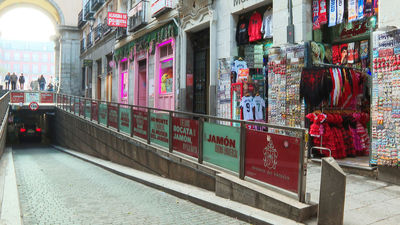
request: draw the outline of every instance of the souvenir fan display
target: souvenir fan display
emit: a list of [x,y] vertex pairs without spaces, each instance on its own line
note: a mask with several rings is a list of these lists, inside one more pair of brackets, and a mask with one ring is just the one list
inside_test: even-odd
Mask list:
[[283,48],[271,48],[269,53],[268,66],[268,122],[272,124],[295,127],[304,127],[304,105],[300,100],[300,85],[301,72],[304,66],[304,55],[305,49],[304,45],[296,45]]
[[382,166],[398,166],[400,162],[399,156],[400,144],[400,49],[400,45],[399,41],[400,35],[400,30],[394,30],[388,32],[375,34],[374,50],[373,55],[373,78],[372,101],[371,109],[372,113],[372,145],[371,164],[376,164]]
[[[359,71],[349,68],[344,68],[328,66],[325,68],[316,68],[304,69],[301,76],[300,93],[300,97],[304,98],[307,108],[312,112],[306,115],[310,123],[309,133],[311,137],[311,144],[315,146],[329,148],[334,158],[338,159],[350,156],[365,156],[369,154],[370,144],[367,128],[367,124],[369,120],[369,114],[361,110],[361,106],[368,95],[365,91],[368,83],[367,75]],[[323,151],[322,154],[328,157],[328,152]]]

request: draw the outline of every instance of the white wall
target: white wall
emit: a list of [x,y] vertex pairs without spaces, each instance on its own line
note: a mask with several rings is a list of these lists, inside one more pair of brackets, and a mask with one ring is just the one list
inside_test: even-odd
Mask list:
[[395,26],[400,29],[400,13],[399,0],[382,0],[380,1],[379,2],[379,7],[378,26],[382,28],[388,26]]

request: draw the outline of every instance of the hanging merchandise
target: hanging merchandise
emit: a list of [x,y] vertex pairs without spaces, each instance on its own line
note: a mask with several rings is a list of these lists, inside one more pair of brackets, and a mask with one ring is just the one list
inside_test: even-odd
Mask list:
[[362,19],[364,16],[364,0],[358,0],[357,11],[357,15],[358,13],[357,18],[358,20]]
[[373,0],[373,6],[374,14],[377,15],[378,15],[379,11],[379,0]]
[[318,14],[319,20],[319,22],[322,26],[322,24],[326,24],[328,22],[327,13],[326,0],[319,0],[319,16]]
[[352,63],[350,64],[354,63],[354,58],[355,44],[353,41],[352,43],[348,43],[348,56],[347,63]]
[[357,11],[358,13],[357,6],[357,1],[359,0],[348,0],[348,22],[352,22],[356,20],[357,18],[357,14],[358,16]]
[[337,0],[337,20],[336,18],[337,24],[339,24],[343,23],[344,11],[344,0]]
[[[304,127],[304,105],[300,99],[300,85],[301,72],[304,66],[304,53],[305,49],[304,45],[295,45],[282,48],[271,48],[268,57],[268,122],[272,124],[295,127]],[[278,133],[283,133],[280,131],[275,131]]]
[[265,39],[274,37],[273,36],[273,28],[272,30],[273,24],[273,14],[272,9],[267,9],[264,14],[263,17],[263,21],[261,29],[261,33],[263,33],[263,38]]
[[255,97],[253,99],[255,110],[255,120],[259,122],[264,122],[264,115],[265,103],[264,99],[262,99],[258,92]]
[[336,0],[330,0],[329,18],[329,22],[328,26],[331,27],[336,25],[337,15],[337,9]]
[[250,42],[254,42],[260,40],[262,37],[261,33],[262,21],[263,23],[262,19],[261,14],[256,11],[255,11],[251,17],[250,18],[249,26],[248,30],[249,40]]
[[373,0],[365,0],[364,7],[364,11],[367,16],[371,16],[373,13]]
[[242,58],[238,58],[240,59],[235,60],[232,65],[232,72],[234,72],[236,77],[235,81],[236,80],[237,81],[239,76],[239,72],[241,69],[245,69],[249,68],[247,66],[246,60],[245,62]]
[[399,41],[400,35],[400,30],[398,29],[382,33],[374,34],[374,41],[373,64],[373,78],[372,101],[371,109],[372,113],[372,143],[371,164],[376,164],[382,166],[400,166],[400,156],[399,152],[400,146],[400,51],[399,53],[400,45]]
[[313,10],[312,8],[313,16],[313,30],[315,30],[320,29],[319,14],[319,0],[313,0],[313,6],[312,4]]
[[251,97],[248,93],[247,95],[242,97],[240,104],[240,106],[243,110],[243,116],[244,120],[248,121],[252,121],[254,120],[253,111],[254,106],[253,97]]
[[236,39],[237,45],[243,45],[247,44],[249,40],[248,31],[248,27],[249,23],[248,20],[245,19],[245,17],[241,16],[239,21],[237,25],[236,34]]

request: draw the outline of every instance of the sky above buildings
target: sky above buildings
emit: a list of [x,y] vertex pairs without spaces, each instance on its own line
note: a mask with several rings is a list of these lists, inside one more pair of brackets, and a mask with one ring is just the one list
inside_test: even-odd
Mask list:
[[50,41],[51,36],[55,34],[55,29],[54,25],[47,15],[36,9],[32,8],[17,8],[9,10],[0,17],[0,34],[2,39],[7,40],[18,40],[41,41]]

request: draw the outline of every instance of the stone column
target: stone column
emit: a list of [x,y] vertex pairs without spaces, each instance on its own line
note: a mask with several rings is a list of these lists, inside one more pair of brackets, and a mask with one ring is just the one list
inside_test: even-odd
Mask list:
[[210,22],[210,75],[209,96],[209,108],[208,112],[210,116],[211,115],[215,116],[216,114],[217,97],[216,94],[217,72],[217,19],[217,11],[215,10],[210,10],[211,17]]
[[54,40],[55,47],[54,48],[54,59],[55,65],[54,76],[55,80],[54,81],[58,80],[58,83],[53,82],[56,85],[58,86],[55,86],[55,91],[58,92],[60,87],[59,86],[60,76],[59,65],[60,49],[60,45],[57,37],[57,40]]
[[59,55],[57,59],[56,64],[58,64],[58,72],[60,85],[59,92],[68,94],[77,95],[82,95],[82,91],[80,87],[81,83],[80,64],[79,58],[80,54],[80,30],[76,27],[68,26],[64,26],[60,25],[57,28],[60,35],[59,42]]

